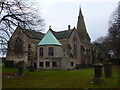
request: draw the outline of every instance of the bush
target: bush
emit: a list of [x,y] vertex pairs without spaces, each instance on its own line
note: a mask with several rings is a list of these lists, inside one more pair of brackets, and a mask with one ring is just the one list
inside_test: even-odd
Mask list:
[[35,70],[34,66],[29,66],[29,70],[30,72],[34,72]]
[[22,65],[23,65],[24,67],[25,63],[24,61],[18,61],[16,64],[17,66]]
[[4,64],[6,68],[11,68],[15,67],[14,62],[13,60],[6,60],[5,59]]
[[119,65],[120,63],[120,59],[111,59],[111,62],[116,65]]

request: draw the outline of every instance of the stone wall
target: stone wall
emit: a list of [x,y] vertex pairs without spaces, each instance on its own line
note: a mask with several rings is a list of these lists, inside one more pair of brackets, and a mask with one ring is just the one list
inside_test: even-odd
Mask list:
[[[32,56],[34,61],[38,63],[36,64],[39,64],[38,62],[42,61],[46,62],[47,59],[48,61],[52,62],[52,60],[48,58],[52,58],[53,60],[58,62],[58,67],[55,67],[54,69],[62,69],[66,70],[71,69],[75,69],[76,65],[87,64],[91,64],[93,63],[93,59],[92,52],[93,50],[96,51],[96,55],[97,57],[97,52],[98,52],[97,48],[95,48],[91,43],[90,45],[85,43],[81,42],[77,33],[76,30],[72,30],[74,31],[70,34],[69,38],[61,39],[59,40],[62,45],[63,46],[40,46],[36,45],[41,41],[37,39],[30,38],[22,31],[24,30],[18,29],[14,32],[14,33],[12,37],[10,39],[8,43],[9,43],[8,47],[8,51],[6,59],[11,60],[13,60],[17,62],[18,61],[25,61],[27,64],[29,60],[28,59],[28,47],[30,44],[31,48],[32,52],[33,52]],[[15,42],[17,38],[21,39],[21,40],[23,44],[23,53],[17,54],[13,51],[16,49],[18,49],[14,47]],[[54,56],[48,56],[48,47],[54,47]],[[42,47],[44,48],[44,56],[42,57],[39,56],[39,48]],[[74,44],[75,44],[77,49],[76,50],[76,57],[75,55],[74,48]],[[74,62],[74,66],[70,67],[71,62]],[[85,49],[84,52],[81,48],[82,45]],[[54,68],[52,66],[51,68],[52,70]],[[40,65],[36,65],[38,66]]]
[[[38,59],[37,57],[38,60],[42,58],[51,57],[63,57],[63,50],[61,46],[48,45],[46,46],[38,46],[37,49],[38,47],[37,51],[37,55]],[[54,49],[54,56],[48,56],[48,49],[49,47],[53,47]],[[39,48],[41,48],[42,47],[43,49],[43,56],[39,56],[39,51],[40,53]]]
[[[75,67],[76,63],[75,65],[75,60],[74,59],[66,58],[47,58],[45,59],[41,59],[37,61],[37,68],[40,69],[53,70],[70,70],[75,69],[76,65]],[[55,67],[53,67],[52,62],[57,62],[57,66]],[[46,62],[50,62],[50,66],[46,66]],[[40,63],[41,62],[43,62],[43,66],[41,68]],[[71,66],[71,62],[73,62],[73,66]]]
[[[27,48],[29,40],[26,35],[25,35],[21,29],[17,29],[19,30],[16,30],[10,39],[8,43],[8,50],[6,58],[8,60],[13,60],[17,62],[18,61],[22,61],[20,60],[27,62]],[[21,53],[16,54],[15,52],[16,51],[14,50],[19,48],[15,48],[15,43],[18,38],[21,40],[22,44],[22,46],[23,52]],[[21,52],[20,49],[19,52]]]
[[76,64],[81,64],[81,59],[82,61],[81,57],[81,53],[79,52],[81,52],[80,45],[81,47],[81,42],[77,33],[75,29],[70,36],[68,42],[70,44],[71,48],[70,52],[74,55],[74,45],[75,43],[77,48],[76,53],[78,55],[74,56],[74,57],[76,61]]
[[[68,57],[67,58],[65,54],[64,56],[64,50],[62,49],[64,49],[62,45],[62,47],[60,46],[48,45],[46,46],[38,46],[38,51],[36,52],[38,52],[37,56],[38,54],[37,59],[37,68],[40,69],[49,69],[62,70],[66,70],[75,69],[75,59]],[[53,47],[54,49],[54,56],[48,56],[48,47]],[[39,53],[39,48],[43,47],[41,48],[43,48],[43,54],[44,52],[43,56],[40,56]],[[58,63],[57,64],[57,67],[53,67],[52,64],[54,62]],[[46,66],[46,62],[49,62],[51,64],[48,66]],[[44,63],[42,64],[44,65],[40,67],[40,62]],[[73,64],[73,66],[71,66],[71,61]]]
[[[25,61],[27,64],[29,60],[28,59],[28,45],[30,44],[32,48],[31,48],[33,52],[33,56],[32,54],[34,60],[38,59],[37,58],[37,45],[40,40],[29,38],[27,37],[25,33],[24,33],[22,29],[18,28],[17,28],[14,33],[10,39],[8,43],[8,51],[6,57],[7,60],[14,60],[16,62],[21,61]],[[22,50],[23,48],[23,52],[21,53],[16,54],[14,51],[15,49],[19,49],[17,48],[15,48],[15,43],[17,38],[18,38],[22,41],[23,45]]]

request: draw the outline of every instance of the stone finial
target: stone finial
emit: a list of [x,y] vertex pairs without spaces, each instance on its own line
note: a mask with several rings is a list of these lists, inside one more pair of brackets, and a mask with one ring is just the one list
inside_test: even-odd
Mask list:
[[51,25],[49,25],[49,29],[51,29]]
[[75,27],[72,29],[77,29]]
[[68,29],[69,31],[71,27],[69,26],[71,25],[68,25]]

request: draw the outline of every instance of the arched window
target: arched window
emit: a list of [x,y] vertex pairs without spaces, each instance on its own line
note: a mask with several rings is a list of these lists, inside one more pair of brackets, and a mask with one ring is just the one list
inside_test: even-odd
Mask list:
[[77,57],[77,39],[75,38],[73,38],[73,43],[74,41],[73,48],[73,52],[75,57]]
[[16,38],[14,44],[14,53],[17,54],[22,54],[23,52],[23,43],[21,39],[20,38]]
[[78,45],[74,44],[74,55],[76,58],[77,54],[77,46]]

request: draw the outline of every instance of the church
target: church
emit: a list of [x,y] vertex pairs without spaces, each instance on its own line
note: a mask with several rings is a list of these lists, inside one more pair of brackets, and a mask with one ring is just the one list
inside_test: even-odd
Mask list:
[[78,17],[77,26],[73,28],[72,29],[70,25],[69,24],[67,29],[58,32],[50,27],[46,34],[32,30],[25,29],[19,26],[18,26],[13,34],[10,39],[8,43],[8,50],[6,58],[8,60],[13,60],[16,62],[20,61],[24,61],[28,66],[32,60],[37,69],[57,70],[67,70],[78,69],[85,66],[91,66],[94,62],[94,57],[96,57],[98,52],[98,51],[97,47],[93,44],[92,45],[91,40],[86,28],[83,15],[82,14],[81,8],[80,8]]

